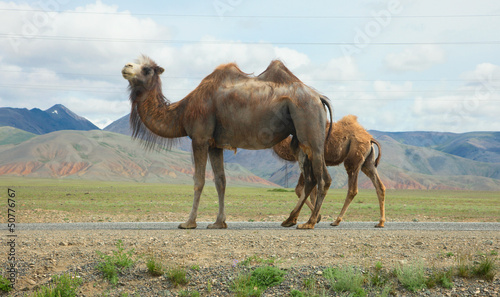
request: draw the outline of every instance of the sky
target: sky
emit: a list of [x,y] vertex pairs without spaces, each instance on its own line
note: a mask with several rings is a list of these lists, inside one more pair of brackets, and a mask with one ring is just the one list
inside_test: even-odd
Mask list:
[[30,1],[0,2],[0,107],[47,109],[56,104],[63,104],[78,115],[85,117],[101,128],[129,113],[130,107],[127,91],[128,82],[121,77],[121,68],[142,54],[148,55],[165,69],[162,78],[164,93],[170,101],[178,101],[196,87],[201,80],[221,63],[236,62],[245,73],[260,74],[273,59],[280,59],[301,80],[329,98],[334,109],[334,121],[353,113],[366,129],[386,131],[438,131],[445,132],[500,131],[500,0],[392,0],[382,1],[368,0],[352,1],[336,0],[314,1],[280,0],[194,0],[188,1],[38,0]]

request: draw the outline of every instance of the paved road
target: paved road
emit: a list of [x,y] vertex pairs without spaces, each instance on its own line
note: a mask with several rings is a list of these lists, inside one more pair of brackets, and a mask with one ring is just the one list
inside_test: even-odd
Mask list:
[[[100,223],[36,223],[16,224],[16,230],[172,230],[177,229],[179,222],[112,222],[106,223],[102,222]],[[463,223],[441,222],[389,222],[384,229],[378,230],[425,230],[448,231],[500,231],[500,223]],[[277,222],[228,222],[228,230],[253,230],[286,229]],[[375,222],[371,223],[363,222],[343,222],[339,227],[331,227],[328,222],[322,222],[316,225],[315,229],[348,230],[355,230],[374,229]],[[206,229],[208,222],[198,222],[198,229]],[[5,231],[8,225],[3,224]]]

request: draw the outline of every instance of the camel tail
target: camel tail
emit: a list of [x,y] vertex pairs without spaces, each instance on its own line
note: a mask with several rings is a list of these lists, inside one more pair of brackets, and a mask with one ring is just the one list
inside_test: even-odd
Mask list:
[[320,99],[322,103],[328,110],[330,115],[330,119],[328,132],[326,138],[327,141],[329,137],[332,129],[333,123],[333,114],[329,98],[328,98],[325,96],[320,96]]
[[375,167],[377,167],[380,161],[381,156],[382,152],[381,151],[381,147],[380,143],[373,138],[371,139],[371,143],[375,144],[376,146],[377,144],[378,150],[378,155],[375,161]]

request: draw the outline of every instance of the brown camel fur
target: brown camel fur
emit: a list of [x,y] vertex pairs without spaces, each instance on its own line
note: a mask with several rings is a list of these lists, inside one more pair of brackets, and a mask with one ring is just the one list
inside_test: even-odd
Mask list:
[[[348,192],[342,209],[335,222],[331,223],[332,226],[338,226],[342,220],[344,215],[352,201],[358,192],[357,182],[360,169],[370,178],[376,190],[379,202],[380,212],[380,221],[375,227],[384,227],[385,219],[385,188],[378,174],[376,167],[378,166],[381,156],[380,144],[357,122],[357,117],[349,114],[333,125],[333,129],[326,141],[325,146],[325,161],[328,166],[334,166],[344,163],[348,176]],[[300,209],[304,202],[300,202],[303,195],[304,179],[301,174],[295,190],[296,194],[299,198],[299,202],[289,218],[282,223],[282,226],[288,227],[296,224]],[[291,139],[287,138],[273,147],[274,152],[281,158],[290,161],[296,161],[295,155],[290,148]],[[315,203],[316,192],[314,188],[310,195],[312,203]],[[375,152],[372,144],[377,145],[379,153],[375,159]],[[312,209],[312,204],[306,200],[306,204]],[[318,216],[319,221],[322,216]]]
[[[325,106],[331,109],[327,98],[321,95],[298,80],[290,83],[277,79],[262,80],[244,73],[233,63],[221,65],[201,81],[199,85],[183,99],[171,104],[162,93],[160,76],[164,70],[148,57],[142,56],[134,63],[127,64],[122,70],[123,77],[129,81],[130,99],[132,106],[130,119],[134,137],[153,142],[158,137],[172,139],[187,136],[191,137],[195,170],[194,179],[194,195],[193,206],[187,221],[179,225],[179,228],[196,228],[196,219],[200,198],[205,182],[205,174],[207,159],[211,161],[219,202],[219,212],[215,223],[207,228],[227,228],[224,205],[224,197],[226,184],[223,161],[223,149],[263,149],[272,147],[293,134],[292,145],[305,178],[304,191],[308,195],[317,184],[318,191],[314,209],[308,222],[297,227],[304,229],[313,229],[324,198],[331,183],[324,159],[324,147],[327,123]],[[268,67],[267,74],[275,72]]]

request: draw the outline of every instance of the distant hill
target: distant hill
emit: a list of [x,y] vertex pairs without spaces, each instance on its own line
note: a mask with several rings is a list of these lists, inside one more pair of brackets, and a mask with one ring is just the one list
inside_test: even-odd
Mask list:
[[131,136],[132,132],[130,128],[129,120],[130,114],[128,114],[124,116],[113,122],[107,126],[102,130],[110,132],[118,133]]
[[[43,178],[62,178],[115,181],[160,182],[183,184],[192,184],[192,178],[194,170],[190,153],[174,149],[169,151],[163,149],[148,152],[137,142],[124,135],[105,131],[66,131],[54,132],[33,137],[17,145],[8,144],[0,146],[0,175],[10,175]],[[228,185],[234,185],[258,187],[277,187],[277,185],[255,175],[238,164],[228,162],[225,166]],[[207,184],[211,183],[213,175],[208,165],[207,176]],[[11,130],[16,133],[19,131]],[[4,132],[4,128],[0,132]]]
[[500,132],[478,132],[458,133],[436,132],[392,132],[370,131],[370,133],[376,137],[388,136],[399,143],[413,146],[431,148],[440,151],[472,160],[489,163],[500,163]]
[[24,141],[36,136],[37,135],[29,132],[28,132],[15,128],[7,126],[3,127],[0,127],[0,145],[13,144],[18,144]]
[[0,126],[8,126],[20,129],[35,134],[43,134],[61,130],[99,130],[99,128],[85,118],[77,115],[61,104],[57,104],[44,111],[36,108],[30,110],[23,108],[25,109],[5,107],[0,108]]

